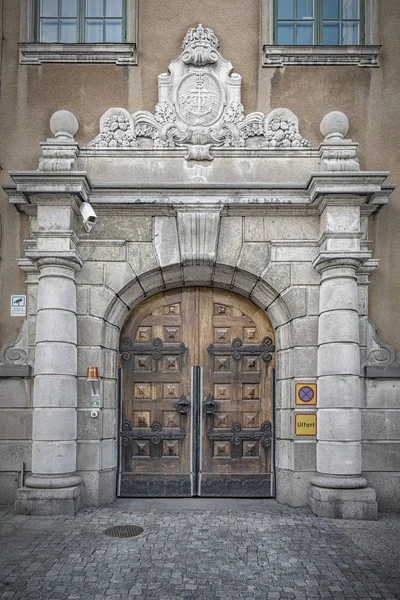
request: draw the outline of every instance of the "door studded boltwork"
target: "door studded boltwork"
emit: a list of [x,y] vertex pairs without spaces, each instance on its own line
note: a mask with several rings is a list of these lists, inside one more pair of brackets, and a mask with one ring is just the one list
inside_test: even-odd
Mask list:
[[187,288],[162,294],[145,302],[131,317],[125,328],[120,347],[123,378],[123,395],[120,440],[120,496],[250,496],[267,497],[273,495],[272,440],[272,376],[274,357],[273,331],[263,312],[246,300],[227,291],[198,288]]

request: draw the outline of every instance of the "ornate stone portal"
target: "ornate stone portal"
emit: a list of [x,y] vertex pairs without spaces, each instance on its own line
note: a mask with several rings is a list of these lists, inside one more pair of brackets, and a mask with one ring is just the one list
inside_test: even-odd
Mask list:
[[259,112],[244,116],[244,108],[241,102],[241,75],[232,72],[232,64],[224,59],[219,52],[219,42],[213,31],[199,24],[197,28],[189,29],[182,45],[182,55],[169,64],[169,73],[162,73],[158,79],[159,100],[154,113],[139,111],[131,115],[125,108],[111,108],[100,119],[100,133],[89,145],[100,148],[124,148],[147,147],[164,148],[183,147],[187,148],[186,160],[213,160],[212,147],[300,148],[309,146],[308,142],[300,136],[297,117],[288,109],[276,109],[266,116]]
[[[36,514],[77,511],[86,485],[86,505],[104,504],[114,499],[117,447],[118,382],[117,365],[120,332],[131,310],[153,294],[187,286],[211,286],[234,290],[264,309],[275,328],[276,352],[276,499],[297,507],[310,503],[316,514],[341,518],[375,518],[377,509],[375,491],[367,487],[363,472],[361,415],[363,410],[362,370],[376,354],[368,327],[367,275],[376,267],[368,238],[368,217],[386,204],[393,187],[385,184],[388,173],[360,171],[356,144],[346,138],[349,122],[342,112],[329,113],[320,124],[324,139],[319,148],[310,148],[299,132],[297,118],[286,108],[244,115],[240,94],[241,79],[218,51],[219,43],[212,31],[200,25],[186,34],[180,57],[169,65],[170,73],[159,76],[159,101],[153,114],[142,111],[131,114],[124,108],[110,108],[100,119],[100,133],[88,148],[80,148],[74,138],[79,125],[69,111],[57,111],[50,122],[54,137],[43,144],[38,171],[9,173],[16,184],[6,187],[10,202],[29,215],[31,231],[20,266],[28,273],[30,345],[26,353],[35,376],[32,460],[24,487],[18,490],[16,510]],[[318,381],[318,436],[295,439],[293,423],[295,415],[305,409],[294,404],[295,383]],[[97,366],[100,374],[100,398],[92,419],[90,386],[86,380],[87,366]],[[82,226],[82,216],[94,209],[99,217],[94,229]]]

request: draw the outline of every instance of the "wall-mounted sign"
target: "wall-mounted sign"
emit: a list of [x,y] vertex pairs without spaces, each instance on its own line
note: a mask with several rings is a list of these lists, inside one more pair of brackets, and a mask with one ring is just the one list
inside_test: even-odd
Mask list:
[[10,313],[12,317],[13,316],[21,317],[26,316],[26,295],[11,295]]
[[317,405],[317,383],[297,383],[295,390],[296,391],[295,396],[295,401],[296,405]]
[[295,415],[295,436],[315,436],[317,433],[317,415],[309,413],[300,413]]

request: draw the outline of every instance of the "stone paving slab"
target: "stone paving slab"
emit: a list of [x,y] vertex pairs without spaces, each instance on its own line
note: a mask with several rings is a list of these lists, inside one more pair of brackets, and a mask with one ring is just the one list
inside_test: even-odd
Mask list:
[[[10,511],[3,511],[0,516],[0,598],[38,600],[121,600],[134,598],[142,600],[331,599],[400,599],[400,581],[399,562],[396,558],[395,537],[400,531],[400,515],[381,516],[379,522],[339,522],[327,519],[318,519],[305,509],[291,509],[270,500],[187,499],[120,500],[107,507],[83,510],[75,517],[34,517],[15,515]],[[119,524],[135,524],[144,528],[143,533],[137,537],[125,539],[110,538],[104,535],[105,528]],[[386,546],[382,535],[391,540]]]

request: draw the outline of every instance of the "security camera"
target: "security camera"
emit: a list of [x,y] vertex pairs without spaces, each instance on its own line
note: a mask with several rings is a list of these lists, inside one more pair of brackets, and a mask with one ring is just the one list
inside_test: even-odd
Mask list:
[[82,202],[80,207],[80,211],[82,215],[84,228],[88,232],[90,232],[92,228],[96,223],[97,219],[97,216],[90,203],[88,202]]

